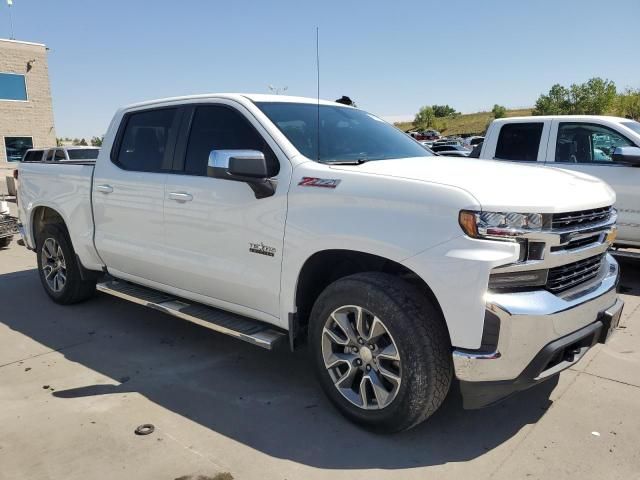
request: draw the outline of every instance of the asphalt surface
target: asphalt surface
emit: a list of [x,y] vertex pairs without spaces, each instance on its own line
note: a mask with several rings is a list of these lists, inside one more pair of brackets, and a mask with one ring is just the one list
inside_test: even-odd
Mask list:
[[[271,353],[158,312],[101,294],[88,302],[67,308],[53,304],[44,293],[37,276],[35,255],[14,242],[0,254],[0,479],[142,479],[211,478],[262,479],[319,479],[532,478],[631,479],[640,477],[640,263],[623,263],[621,287],[626,304],[620,328],[608,345],[594,347],[580,363],[557,379],[520,394],[495,407],[477,411],[463,411],[455,391],[431,420],[408,432],[387,437],[368,433],[344,420],[324,398],[315,380],[305,353]],[[155,432],[142,436],[133,433],[140,424],[154,424]]]

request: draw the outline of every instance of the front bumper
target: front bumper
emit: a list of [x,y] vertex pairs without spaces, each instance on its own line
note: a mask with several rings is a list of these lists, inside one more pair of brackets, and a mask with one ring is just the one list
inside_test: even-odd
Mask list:
[[619,274],[618,264],[611,256],[607,254],[602,273],[597,281],[563,295],[555,295],[545,290],[511,293],[488,293],[486,299],[487,315],[496,319],[499,330],[496,343],[491,349],[472,350],[456,349],[453,353],[454,372],[460,381],[465,407],[476,408],[491,404],[517,391],[527,388],[556,374],[579,361],[589,348],[603,339],[603,331],[609,317],[618,314],[624,304],[617,297],[616,290]]

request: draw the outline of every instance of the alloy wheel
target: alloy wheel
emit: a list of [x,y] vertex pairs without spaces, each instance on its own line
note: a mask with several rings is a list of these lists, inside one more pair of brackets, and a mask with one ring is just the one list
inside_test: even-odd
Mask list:
[[326,321],[322,334],[322,353],[325,366],[335,386],[342,396],[357,407],[368,410],[382,409],[389,405],[397,396],[401,382],[401,361],[396,343],[382,320],[361,306],[347,305],[334,310]]
[[60,244],[53,238],[48,238],[44,241],[41,253],[42,269],[45,279],[50,289],[57,293],[63,290],[66,283],[67,275],[66,262]]

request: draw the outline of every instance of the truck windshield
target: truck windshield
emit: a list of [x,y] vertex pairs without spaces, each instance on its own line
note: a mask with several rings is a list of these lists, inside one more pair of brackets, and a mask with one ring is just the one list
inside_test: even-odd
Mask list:
[[88,160],[97,159],[99,151],[99,148],[93,149],[68,149],[68,155],[70,160]]
[[[427,149],[398,129],[373,115],[357,109],[338,106],[309,104],[280,102],[258,102],[257,105],[297,149],[302,154],[310,159],[328,163],[346,161],[364,161],[394,159],[412,157],[433,156]],[[318,129],[318,116],[320,120],[320,129]]]
[[640,122],[634,121],[629,121],[625,122],[621,122],[621,124],[634,131],[639,134],[640,134]]

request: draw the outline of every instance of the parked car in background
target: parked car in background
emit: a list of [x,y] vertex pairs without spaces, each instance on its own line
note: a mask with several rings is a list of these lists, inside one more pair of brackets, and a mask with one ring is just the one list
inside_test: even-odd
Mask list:
[[38,162],[43,160],[44,156],[48,149],[37,148],[39,149],[31,149],[27,150],[21,160],[21,161],[26,162]]
[[[623,304],[615,293],[620,269],[608,250],[615,226],[614,193],[604,182],[577,173],[494,162],[434,156],[395,127],[359,109],[317,99],[268,95],[219,94],[172,98],[135,104],[117,111],[104,138],[104,147],[95,161],[20,163],[19,210],[25,245],[37,252],[38,271],[45,293],[60,305],[86,300],[98,290],[169,314],[268,349],[308,343],[312,366],[327,397],[349,419],[379,431],[400,431],[422,422],[438,409],[457,376],[466,408],[478,408],[539,383],[576,364],[597,342],[606,342],[619,321]],[[598,238],[587,246],[573,248],[587,230]]]
[[474,147],[479,144],[483,142],[485,137],[481,136],[471,136],[463,139],[463,146],[467,148],[469,150],[473,150]]
[[457,144],[434,144],[431,148],[431,150],[439,155],[446,156],[461,156],[466,157],[472,152]]
[[640,122],[613,116],[546,116],[505,118],[492,121],[480,152],[480,158],[545,165],[588,174],[601,179],[608,183],[617,193],[618,226],[619,230],[615,245],[622,247],[640,247]]
[[72,161],[95,160],[98,156],[100,149],[99,147],[83,146],[63,146],[59,147],[54,147],[43,149],[30,149],[26,151],[22,159],[23,162],[38,162],[42,161],[49,162]]
[[0,248],[5,248],[10,244],[14,235],[18,233],[18,222],[16,218],[11,216],[7,203],[4,198],[0,198]]
[[441,138],[440,132],[433,130],[426,130],[422,131],[411,131],[407,133],[419,142],[424,140],[429,141],[433,141],[437,140]]

